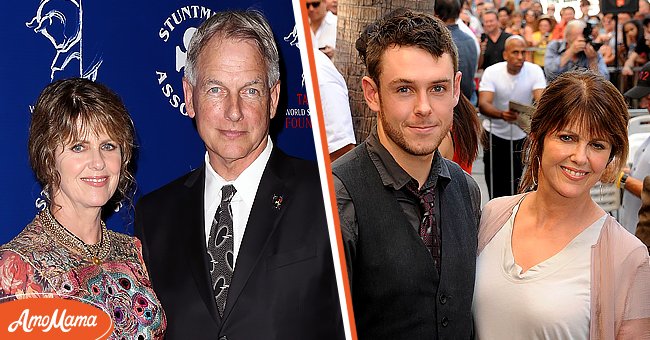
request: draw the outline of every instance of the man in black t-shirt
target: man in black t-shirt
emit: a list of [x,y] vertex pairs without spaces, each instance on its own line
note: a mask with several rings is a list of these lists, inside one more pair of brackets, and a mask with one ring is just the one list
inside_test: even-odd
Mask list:
[[504,61],[503,54],[505,47],[505,41],[511,34],[504,32],[499,26],[497,11],[489,10],[484,13],[482,18],[483,20],[483,27],[485,31],[481,38],[481,54],[479,58],[479,69],[484,69],[499,62]]

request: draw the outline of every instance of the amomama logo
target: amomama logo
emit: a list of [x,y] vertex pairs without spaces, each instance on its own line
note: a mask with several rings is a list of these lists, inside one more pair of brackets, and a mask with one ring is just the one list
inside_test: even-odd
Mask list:
[[111,317],[102,309],[89,302],[73,297],[51,297],[30,295],[28,296],[20,296],[16,300],[0,303],[0,339],[19,339],[23,340],[36,339],[107,339],[111,334],[114,327]]

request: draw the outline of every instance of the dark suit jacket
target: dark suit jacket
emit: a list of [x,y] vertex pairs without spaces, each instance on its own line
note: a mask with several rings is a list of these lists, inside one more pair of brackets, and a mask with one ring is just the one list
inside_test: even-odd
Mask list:
[[[204,191],[205,167],[197,169],[142,198],[137,204],[135,232],[143,243],[143,252],[153,286],[168,317],[166,339],[291,339],[344,339],[344,335],[322,196],[317,167],[313,163],[288,157],[279,150],[274,149],[262,176],[238,255],[223,317],[219,316],[211,287],[204,229]],[[280,206],[276,207],[274,196],[283,198]]]

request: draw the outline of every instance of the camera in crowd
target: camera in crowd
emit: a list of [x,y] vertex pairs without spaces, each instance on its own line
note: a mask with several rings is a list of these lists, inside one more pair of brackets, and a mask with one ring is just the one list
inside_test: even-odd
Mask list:
[[593,26],[594,26],[598,23],[593,23],[591,20],[586,23],[586,26],[583,31],[583,35],[587,44],[591,44],[594,49],[594,50],[598,51],[603,44],[602,42],[594,42],[591,33],[592,35]]

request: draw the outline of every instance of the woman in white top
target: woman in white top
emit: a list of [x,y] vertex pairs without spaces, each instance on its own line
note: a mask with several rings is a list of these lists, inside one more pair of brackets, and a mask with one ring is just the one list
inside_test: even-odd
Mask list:
[[591,197],[590,190],[599,180],[612,181],[625,163],[628,150],[627,127],[628,115],[625,102],[619,91],[601,76],[588,72],[573,71],[563,74],[547,87],[533,115],[530,132],[524,150],[524,162],[527,166],[519,190],[527,193],[493,200],[486,205],[482,214],[479,235],[476,282],[473,309],[477,338],[482,339],[650,339],[650,267],[647,248],[597,205]]

